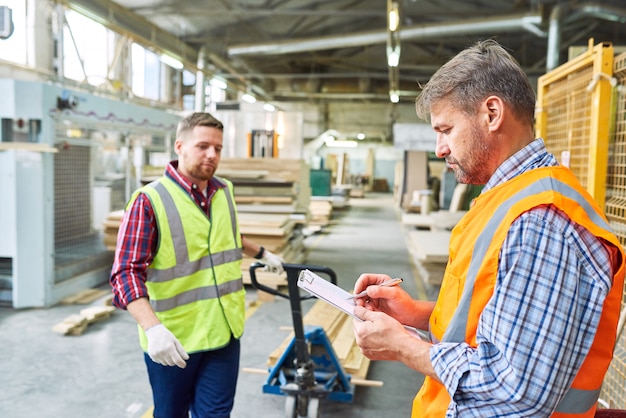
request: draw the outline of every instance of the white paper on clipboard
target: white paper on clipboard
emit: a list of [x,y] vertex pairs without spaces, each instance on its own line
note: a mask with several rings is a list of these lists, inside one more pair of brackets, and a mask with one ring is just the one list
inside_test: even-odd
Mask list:
[[[351,298],[352,294],[337,286],[325,279],[310,271],[305,269],[300,272],[297,283],[299,287],[305,290],[356,319],[363,320],[354,315],[354,308],[356,304],[353,298]],[[431,342],[430,337],[428,332],[404,325],[404,328],[415,337],[427,342]]]
[[355,301],[351,298],[352,294],[333,284],[329,281],[306,269],[301,271],[297,283],[299,287],[303,289],[341,310],[351,316],[360,320],[360,318],[355,317],[353,310],[356,305]]

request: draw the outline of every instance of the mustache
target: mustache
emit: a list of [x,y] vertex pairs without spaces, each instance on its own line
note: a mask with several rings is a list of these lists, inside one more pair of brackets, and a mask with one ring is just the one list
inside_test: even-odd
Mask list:
[[458,161],[454,158],[450,156],[446,156],[448,157],[445,157],[445,161],[448,166],[452,164],[454,164],[458,165]]

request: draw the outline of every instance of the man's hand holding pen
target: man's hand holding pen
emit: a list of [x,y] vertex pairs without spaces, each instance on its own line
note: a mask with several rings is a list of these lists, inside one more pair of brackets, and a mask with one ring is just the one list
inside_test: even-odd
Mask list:
[[[360,275],[356,282],[353,293],[356,295],[366,290],[367,296],[354,298],[356,305],[363,307],[368,310],[382,312],[390,316],[405,325],[415,326],[414,323],[415,319],[414,314],[416,310],[415,306],[418,302],[411,297],[399,284],[401,280],[395,280],[389,276],[384,274],[377,274],[367,273]],[[383,283],[394,283],[394,285],[388,285],[382,286]]]

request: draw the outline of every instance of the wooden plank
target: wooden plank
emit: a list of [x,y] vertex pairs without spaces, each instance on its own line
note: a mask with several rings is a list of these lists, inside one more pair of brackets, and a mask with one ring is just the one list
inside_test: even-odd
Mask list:
[[99,298],[105,296],[110,293],[110,291],[97,289],[85,289],[75,294],[65,298],[60,301],[61,304],[85,304],[90,303]]
[[40,152],[57,153],[58,149],[47,144],[41,143],[19,142],[0,142],[0,151],[13,150],[20,150],[36,152]]
[[402,221],[403,225],[427,228],[434,230],[447,230],[451,229],[459,222],[466,212],[467,211],[459,211],[455,212],[445,211],[436,211],[425,215],[413,213],[402,213]]
[[409,241],[410,249],[415,256],[422,261],[427,262],[431,262],[447,263],[449,255],[449,249],[450,232],[446,231],[409,231]]
[[64,335],[80,335],[87,328],[88,324],[87,319],[83,316],[79,314],[73,314],[63,319],[60,323],[54,325],[52,328],[53,331]]
[[237,204],[257,204],[255,205],[264,204],[289,205],[293,204],[294,200],[293,196],[240,196],[235,196],[235,200]]
[[332,342],[333,348],[338,358],[345,360],[349,357],[351,351],[355,343],[355,339],[353,333],[353,323],[352,318],[346,315],[343,315],[344,319],[340,327],[336,336]]
[[265,248],[274,253],[280,253],[288,245],[290,237],[286,236],[274,236],[260,235],[248,233],[244,235],[247,238],[264,246]]
[[226,178],[232,181],[235,179],[259,179],[264,178],[268,176],[269,172],[268,170],[244,170],[239,168],[237,169],[229,169],[223,168],[221,163],[215,175]]
[[357,377],[365,378],[370,364],[370,360],[361,354],[359,346],[353,346],[349,356],[342,364],[346,372],[351,374]]
[[294,204],[238,204],[237,209],[239,213],[247,213],[251,212],[256,213],[279,213],[288,214],[298,212]]
[[107,318],[117,309],[112,306],[93,306],[80,310],[80,315],[86,318],[88,324]]
[[242,213],[238,215],[239,225],[272,226],[276,227],[280,227],[290,222],[290,218],[289,214],[256,213]]
[[240,225],[240,232],[246,236],[251,235],[274,236],[286,236],[290,235],[294,228],[295,223],[291,223],[282,227],[268,227],[258,226]]
[[[381,387],[383,386],[384,382],[382,381],[365,379],[353,376],[351,376],[350,382],[356,386]],[[246,367],[242,367],[242,371],[247,373],[251,373],[264,375],[268,375],[269,373],[268,369],[263,369]]]

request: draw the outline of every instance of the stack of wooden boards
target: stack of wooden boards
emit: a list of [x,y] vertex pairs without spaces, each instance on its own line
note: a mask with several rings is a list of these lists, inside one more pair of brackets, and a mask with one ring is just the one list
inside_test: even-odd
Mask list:
[[[222,159],[216,174],[229,180],[233,183],[239,218],[240,231],[243,235],[283,258],[286,263],[300,264],[306,261],[306,251],[304,245],[304,237],[298,225],[307,225],[310,219],[309,207],[311,196],[309,167],[302,159],[244,158]],[[257,279],[264,284],[271,287],[286,285],[286,276],[265,272],[260,269],[256,271]],[[250,284],[249,266],[256,260],[244,256],[242,263],[242,272],[244,283]]]
[[78,314],[74,314],[70,315],[60,322],[53,326],[52,331],[65,335],[81,335],[89,325],[95,322],[108,318],[117,309],[112,306],[93,306],[87,308],[81,309]]
[[323,227],[328,225],[332,216],[333,211],[333,207],[332,203],[329,199],[319,198],[312,198],[310,205],[310,218],[308,223],[309,229],[320,229]]
[[90,324],[108,318],[112,315],[116,308],[111,305],[111,300],[112,296],[110,290],[92,289],[86,289],[61,300],[61,304],[67,305],[88,304],[100,298],[104,299],[101,305],[93,305],[82,309],[77,313],[69,315],[60,322],[54,325],[51,329],[55,332],[64,335],[81,335]]
[[428,285],[438,286],[441,284],[449,255],[448,249],[450,236],[450,231],[434,231],[412,230],[408,232],[408,248],[410,253],[413,257],[416,266],[424,282]]
[[[344,369],[344,371],[356,379],[366,379],[367,373],[371,361],[361,354],[360,349],[356,343],[353,330],[353,321],[351,317],[338,309],[319,299],[311,308],[303,318],[304,325],[314,325],[321,326],[331,342],[336,355]],[[270,355],[268,359],[268,366],[273,367],[284,352],[294,336],[293,331]]]
[[106,249],[111,251],[115,251],[118,232],[120,223],[123,216],[124,210],[117,210],[109,213],[107,217],[103,223],[103,232],[104,236],[103,241]]

